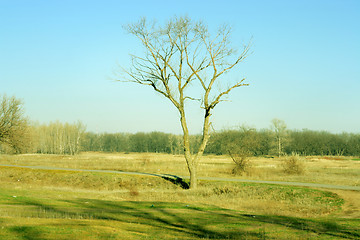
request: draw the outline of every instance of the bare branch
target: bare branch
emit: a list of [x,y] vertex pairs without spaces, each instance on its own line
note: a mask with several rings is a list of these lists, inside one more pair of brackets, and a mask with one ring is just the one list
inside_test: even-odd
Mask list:
[[228,67],[224,69],[215,76],[218,77],[224,73],[230,70],[245,59],[248,55],[248,53],[250,49],[250,44],[249,44],[245,46],[244,45],[244,49],[243,51],[233,64],[232,64]]
[[201,99],[191,97],[187,96],[183,99],[189,99],[195,101],[201,101]]
[[225,91],[221,92],[210,105],[210,108],[213,109],[216,105],[222,101],[224,101],[220,99],[225,95],[229,94],[231,90],[232,90],[239,87],[243,86],[247,86],[250,84],[242,83],[246,80],[245,79],[244,77],[243,79],[234,85],[230,87]]

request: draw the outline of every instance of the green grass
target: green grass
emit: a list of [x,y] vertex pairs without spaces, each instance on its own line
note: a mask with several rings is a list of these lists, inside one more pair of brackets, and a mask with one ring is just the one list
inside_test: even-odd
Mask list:
[[72,198],[70,194],[64,198],[56,199],[45,191],[14,190],[2,188],[0,196],[1,215],[0,220],[0,239],[7,239],[282,239],[305,238],[328,239],[349,238],[355,239],[360,237],[356,225],[360,224],[360,220],[342,220],[329,217],[315,218],[301,218],[273,215],[250,214],[223,208],[212,205],[194,203],[190,204],[169,202],[129,201],[113,201],[91,198]]

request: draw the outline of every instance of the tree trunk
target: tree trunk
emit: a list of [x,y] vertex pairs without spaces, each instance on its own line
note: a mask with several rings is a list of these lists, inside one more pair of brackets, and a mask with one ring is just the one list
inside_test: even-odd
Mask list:
[[279,135],[278,140],[278,155],[280,159],[281,155],[281,151],[282,153],[281,148],[281,140]]
[[185,116],[185,113],[183,109],[179,109],[180,113],[180,119],[183,132],[183,136],[184,154],[186,161],[189,173],[190,173],[190,189],[194,189],[197,188],[197,155],[195,155],[195,156],[191,154],[190,141],[189,132]]
[[198,182],[197,174],[198,162],[201,157],[202,156],[208,141],[210,137],[209,131],[210,129],[210,117],[211,115],[208,109],[205,114],[203,129],[203,134],[201,143],[197,152],[195,155],[191,154],[191,151],[189,139],[189,133],[185,117],[185,114],[181,115],[181,123],[183,130],[184,136],[183,134],[184,140],[184,153],[188,168],[190,175],[190,189],[194,189],[197,188]]
[[190,174],[190,189],[196,189],[197,187],[198,180],[197,177],[197,163],[193,163],[188,166]]

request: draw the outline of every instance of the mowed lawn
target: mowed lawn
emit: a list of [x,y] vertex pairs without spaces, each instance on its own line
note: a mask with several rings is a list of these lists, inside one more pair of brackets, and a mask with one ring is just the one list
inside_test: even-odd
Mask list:
[[179,186],[158,177],[67,171],[35,170],[6,167],[0,167],[0,239],[342,239],[360,239],[359,229],[360,223],[356,201],[360,193],[353,191],[344,191],[332,192],[325,190],[286,186],[280,186],[261,184],[231,183],[202,181],[198,190],[184,190]]

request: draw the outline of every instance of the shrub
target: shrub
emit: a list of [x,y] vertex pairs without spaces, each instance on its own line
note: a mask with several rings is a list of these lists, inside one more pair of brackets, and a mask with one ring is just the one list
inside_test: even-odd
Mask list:
[[233,187],[225,186],[217,186],[213,188],[213,190],[214,194],[218,195],[229,194],[234,194],[238,193],[238,192],[237,188]]
[[245,153],[241,153],[235,154],[230,153],[230,156],[234,163],[236,164],[232,171],[232,174],[237,175],[241,175],[250,170],[251,166],[250,162],[248,158],[249,154]]
[[284,173],[289,174],[299,175],[304,173],[305,172],[305,168],[304,164],[300,158],[299,155],[295,154],[291,154],[293,155],[287,157],[283,160],[282,167]]

